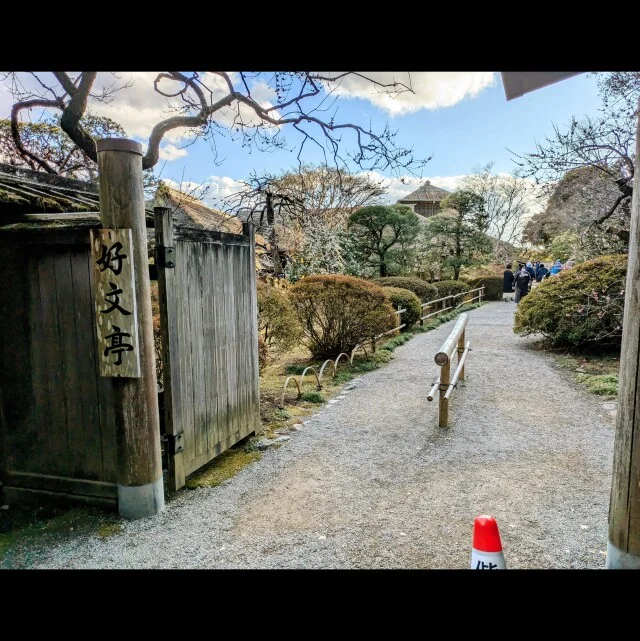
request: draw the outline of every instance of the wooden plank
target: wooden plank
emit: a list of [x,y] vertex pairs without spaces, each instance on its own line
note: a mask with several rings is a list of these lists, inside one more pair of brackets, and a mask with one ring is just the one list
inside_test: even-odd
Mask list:
[[0,428],[0,473],[13,463],[20,453],[26,454],[25,449],[34,447],[37,435],[38,424],[33,421],[34,400],[31,379],[30,335],[30,284],[29,257],[18,247],[7,246],[3,244],[0,248],[0,264],[4,265],[6,272],[0,280],[0,328],[0,352],[4,366],[0,367],[0,389],[3,393],[0,408],[1,419]]
[[101,376],[129,378],[137,378],[141,377],[140,364],[140,347],[138,337],[138,314],[135,286],[132,229],[101,229],[90,231],[92,258],[94,268],[96,329],[97,333],[98,360]]
[[200,244],[220,244],[231,245],[235,244],[243,246],[248,245],[248,239],[242,235],[203,229],[176,226],[174,233],[174,237],[176,241],[187,242],[192,242]]
[[102,458],[102,472],[101,479],[106,482],[117,482],[117,453],[115,407],[113,384],[114,379],[100,376],[97,352],[97,338],[95,330],[95,310],[93,293],[95,289],[94,280],[94,270],[88,244],[87,249],[86,268],[91,286],[90,291],[84,301],[85,312],[82,316],[89,319],[89,326],[85,325],[87,333],[91,335],[92,349],[87,355],[87,360],[91,365],[97,394],[100,426],[100,439]]
[[235,278],[236,274],[235,261],[237,248],[225,245],[224,249],[226,257],[227,269],[225,273],[225,323],[227,330],[227,344],[228,366],[226,380],[226,389],[229,401],[227,428],[229,437],[237,440],[239,431],[237,417],[238,412],[237,387],[238,374],[237,369],[237,326],[235,320],[236,297],[238,292],[237,285]]
[[216,413],[217,409],[216,390],[217,382],[214,363],[215,357],[214,337],[215,321],[213,316],[214,284],[216,276],[214,269],[215,263],[214,249],[210,244],[203,247],[203,256],[202,263],[203,269],[201,305],[203,316],[203,364],[206,396],[205,401],[206,450],[208,453],[216,430]]
[[191,364],[190,317],[190,304],[188,288],[189,277],[188,272],[188,265],[190,258],[190,245],[175,240],[176,282],[176,293],[179,298],[178,317],[177,322],[178,330],[179,360],[181,387],[182,422],[184,447],[184,465],[186,471],[186,462],[195,458],[194,423],[193,394],[193,380]]
[[7,479],[8,485],[24,488],[46,490],[56,492],[62,492],[72,494],[76,493],[104,497],[110,497],[115,498],[117,484],[55,475],[34,474],[10,470],[7,473]]
[[229,374],[229,356],[228,352],[229,346],[227,316],[227,306],[226,301],[229,294],[226,276],[227,264],[225,249],[222,245],[217,252],[217,273],[220,280],[219,286],[220,288],[216,303],[218,312],[216,333],[218,338],[217,347],[219,356],[218,363],[218,389],[219,393],[218,400],[218,437],[221,441],[228,434],[229,424],[229,398],[226,385]]
[[48,505],[54,504],[75,505],[79,503],[113,509],[117,508],[117,498],[108,498],[88,495],[76,494],[68,494],[43,490],[38,490],[8,486],[3,487],[3,500],[8,504],[18,504],[23,505],[30,504],[39,505],[45,503]]
[[251,411],[253,419],[254,430],[258,430],[260,425],[259,392],[259,370],[257,344],[258,336],[257,307],[257,285],[255,247],[255,229],[253,224],[248,223],[243,226],[243,231],[249,237],[250,267],[248,274],[248,293],[250,300],[251,312],[249,316],[251,324],[249,345],[252,376],[250,392],[251,402]]
[[220,303],[223,293],[223,264],[220,247],[210,248],[209,254],[210,274],[207,280],[209,293],[205,303],[210,322],[209,342],[208,347],[210,359],[210,369],[209,376],[210,380],[209,393],[210,423],[210,448],[221,438],[225,416],[221,410],[223,401],[221,397],[221,384],[223,380],[222,363],[223,353],[221,349],[221,342],[222,338],[219,329],[223,321],[223,312]]
[[[91,279],[90,278],[90,252],[88,246],[84,248],[74,248],[70,253],[74,302],[77,372],[77,392],[80,396],[81,410],[80,418],[82,433],[82,443],[71,445],[82,449],[84,478],[105,481],[103,461],[103,436],[101,427],[100,408],[97,385],[98,375],[96,359],[96,343],[93,324],[94,317]],[[109,481],[115,481],[115,477],[110,477]]]
[[56,251],[53,257],[56,287],[59,342],[62,360],[56,365],[63,374],[61,385],[66,413],[65,438],[66,449],[65,458],[67,475],[71,477],[82,477],[84,472],[84,448],[82,395],[80,391],[80,379],[78,361],[85,358],[86,350],[78,350],[78,338],[76,330],[75,307],[70,251],[66,248],[62,251]]
[[203,249],[202,244],[192,243],[187,245],[191,256],[188,265],[188,288],[190,303],[190,315],[189,336],[191,344],[191,361],[194,422],[194,456],[200,456],[207,451],[206,442],[206,399],[204,375],[203,350],[205,349],[203,333],[202,291],[201,286],[203,259]]
[[[619,374],[619,387],[613,462],[612,486],[610,499],[608,540],[617,549],[609,550],[606,568],[640,568],[640,362],[640,171],[634,174],[631,210],[631,222],[628,263],[626,278],[622,341]],[[640,116],[636,122],[636,166],[640,159]]]
[[55,263],[54,252],[46,252],[38,262],[38,270],[42,316],[41,342],[35,346],[33,357],[42,359],[42,370],[40,374],[46,382],[46,404],[50,418],[49,428],[43,435],[43,455],[47,460],[46,466],[39,469],[44,473],[55,473],[62,476],[70,476],[70,467],[67,455],[67,418],[64,391],[64,378],[63,365],[65,358],[61,342],[58,311],[59,306],[67,302],[57,298],[57,285],[55,275]]
[[[179,283],[179,278],[176,269],[183,269],[177,265],[172,268],[158,267],[158,282],[160,305],[160,321],[162,338],[165,417],[165,430],[167,435],[174,436],[182,432],[182,390],[181,386],[178,317],[179,292],[175,291]],[[170,208],[159,208],[154,209],[156,247],[174,247],[172,213]],[[184,458],[184,451],[176,453],[168,453],[168,484],[172,492],[185,485]],[[176,260],[174,248],[174,265]]]
[[44,256],[40,253],[30,253],[28,261],[28,268],[30,289],[29,306],[29,330],[30,340],[29,347],[31,366],[31,387],[33,391],[34,403],[30,414],[29,429],[19,451],[14,451],[15,444],[10,444],[12,458],[20,460],[20,469],[26,471],[41,472],[50,471],[49,458],[50,452],[46,438],[52,431],[47,366],[45,358],[44,339],[44,329],[39,270],[39,264]]

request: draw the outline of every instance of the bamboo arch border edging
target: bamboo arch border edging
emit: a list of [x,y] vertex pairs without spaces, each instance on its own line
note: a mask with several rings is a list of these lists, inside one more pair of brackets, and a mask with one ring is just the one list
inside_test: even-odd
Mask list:
[[331,362],[332,368],[332,377],[335,377],[340,360],[343,356],[352,364],[356,349],[362,349],[368,358],[368,354],[365,347],[361,345],[356,347],[351,351],[351,356],[344,352],[340,353],[335,360],[327,359],[323,364],[318,374],[314,366],[309,366],[304,369],[299,380],[293,375],[288,376],[284,384],[280,402],[279,409],[284,409],[285,395],[290,382],[293,381],[297,388],[297,399],[300,399],[302,395],[302,386],[304,378],[308,371],[312,371],[315,376],[318,390],[322,390],[322,380],[326,366]]

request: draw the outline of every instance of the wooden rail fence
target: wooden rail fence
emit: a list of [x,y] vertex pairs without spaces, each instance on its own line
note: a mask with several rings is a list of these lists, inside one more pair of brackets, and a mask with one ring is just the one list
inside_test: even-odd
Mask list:
[[[344,352],[339,354],[335,360],[328,359],[324,362],[319,371],[313,365],[305,368],[298,379],[295,374],[288,376],[284,383],[280,401],[279,408],[284,409],[286,394],[289,384],[294,384],[297,390],[297,400],[302,397],[302,388],[307,372],[313,372],[316,382],[316,390],[321,391],[324,371],[328,365],[332,365],[332,378],[336,375],[338,363],[343,356],[352,365],[356,351],[364,351],[366,357],[368,355],[365,343],[370,342],[372,352],[376,351],[376,343],[380,338],[404,328],[407,323],[401,323],[401,315],[408,310],[400,309],[394,312],[398,317],[398,325],[391,329],[355,346],[351,351],[350,355]],[[423,310],[439,302],[456,299],[476,293],[471,299],[459,301],[458,305],[446,307],[446,303],[443,303],[443,308],[419,318],[421,327],[425,319],[451,309],[456,309],[466,303],[472,303],[477,300],[483,302],[485,285],[475,289],[447,296],[423,303],[421,306]],[[466,353],[463,348],[464,354],[459,350],[459,362],[458,369],[451,383],[451,388],[443,402],[448,403],[449,398],[458,380],[464,380],[464,361]],[[438,388],[440,381],[439,377],[432,391]],[[431,392],[428,401],[433,400]],[[467,313],[460,316],[467,318]],[[460,371],[460,361],[463,365]]]
[[[470,348],[470,341],[465,341],[465,331],[468,320],[468,313],[462,313],[449,335],[434,358],[435,362],[441,369],[440,374],[433,385],[427,397],[428,402],[435,398],[436,393],[439,389],[439,427],[444,428],[448,427],[448,406],[449,400],[459,380],[463,381],[465,373],[464,368],[466,357]],[[457,345],[458,359],[456,370],[450,379],[450,371],[451,359]]]

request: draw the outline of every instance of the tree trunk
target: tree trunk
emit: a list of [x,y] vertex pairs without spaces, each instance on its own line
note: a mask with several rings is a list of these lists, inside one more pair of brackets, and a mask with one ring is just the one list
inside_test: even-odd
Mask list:
[[388,272],[387,271],[386,263],[382,262],[381,261],[379,269],[380,273],[380,277],[386,277]]

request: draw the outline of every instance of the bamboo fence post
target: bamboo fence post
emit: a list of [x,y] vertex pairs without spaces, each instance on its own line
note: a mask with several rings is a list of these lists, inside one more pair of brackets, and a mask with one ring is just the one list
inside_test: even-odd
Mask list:
[[447,390],[450,382],[450,359],[447,359],[447,362],[441,367],[440,380],[439,407],[439,428],[445,428],[448,426],[448,400],[445,396]]
[[[459,365],[463,354],[465,350],[465,343],[466,345],[465,336],[466,331],[464,328],[458,341],[457,349],[458,357],[458,363]],[[464,362],[460,371],[459,380],[464,381]]]
[[140,378],[113,378],[117,447],[117,493],[119,515],[130,520],[155,515],[164,508],[164,494],[162,470],[157,382],[155,369],[150,282],[148,270],[148,256],[142,162],[142,146],[133,140],[113,138],[107,138],[96,141],[99,174],[100,214],[103,227],[109,229],[131,229],[132,233],[135,292],[138,316],[138,335],[140,351]]

